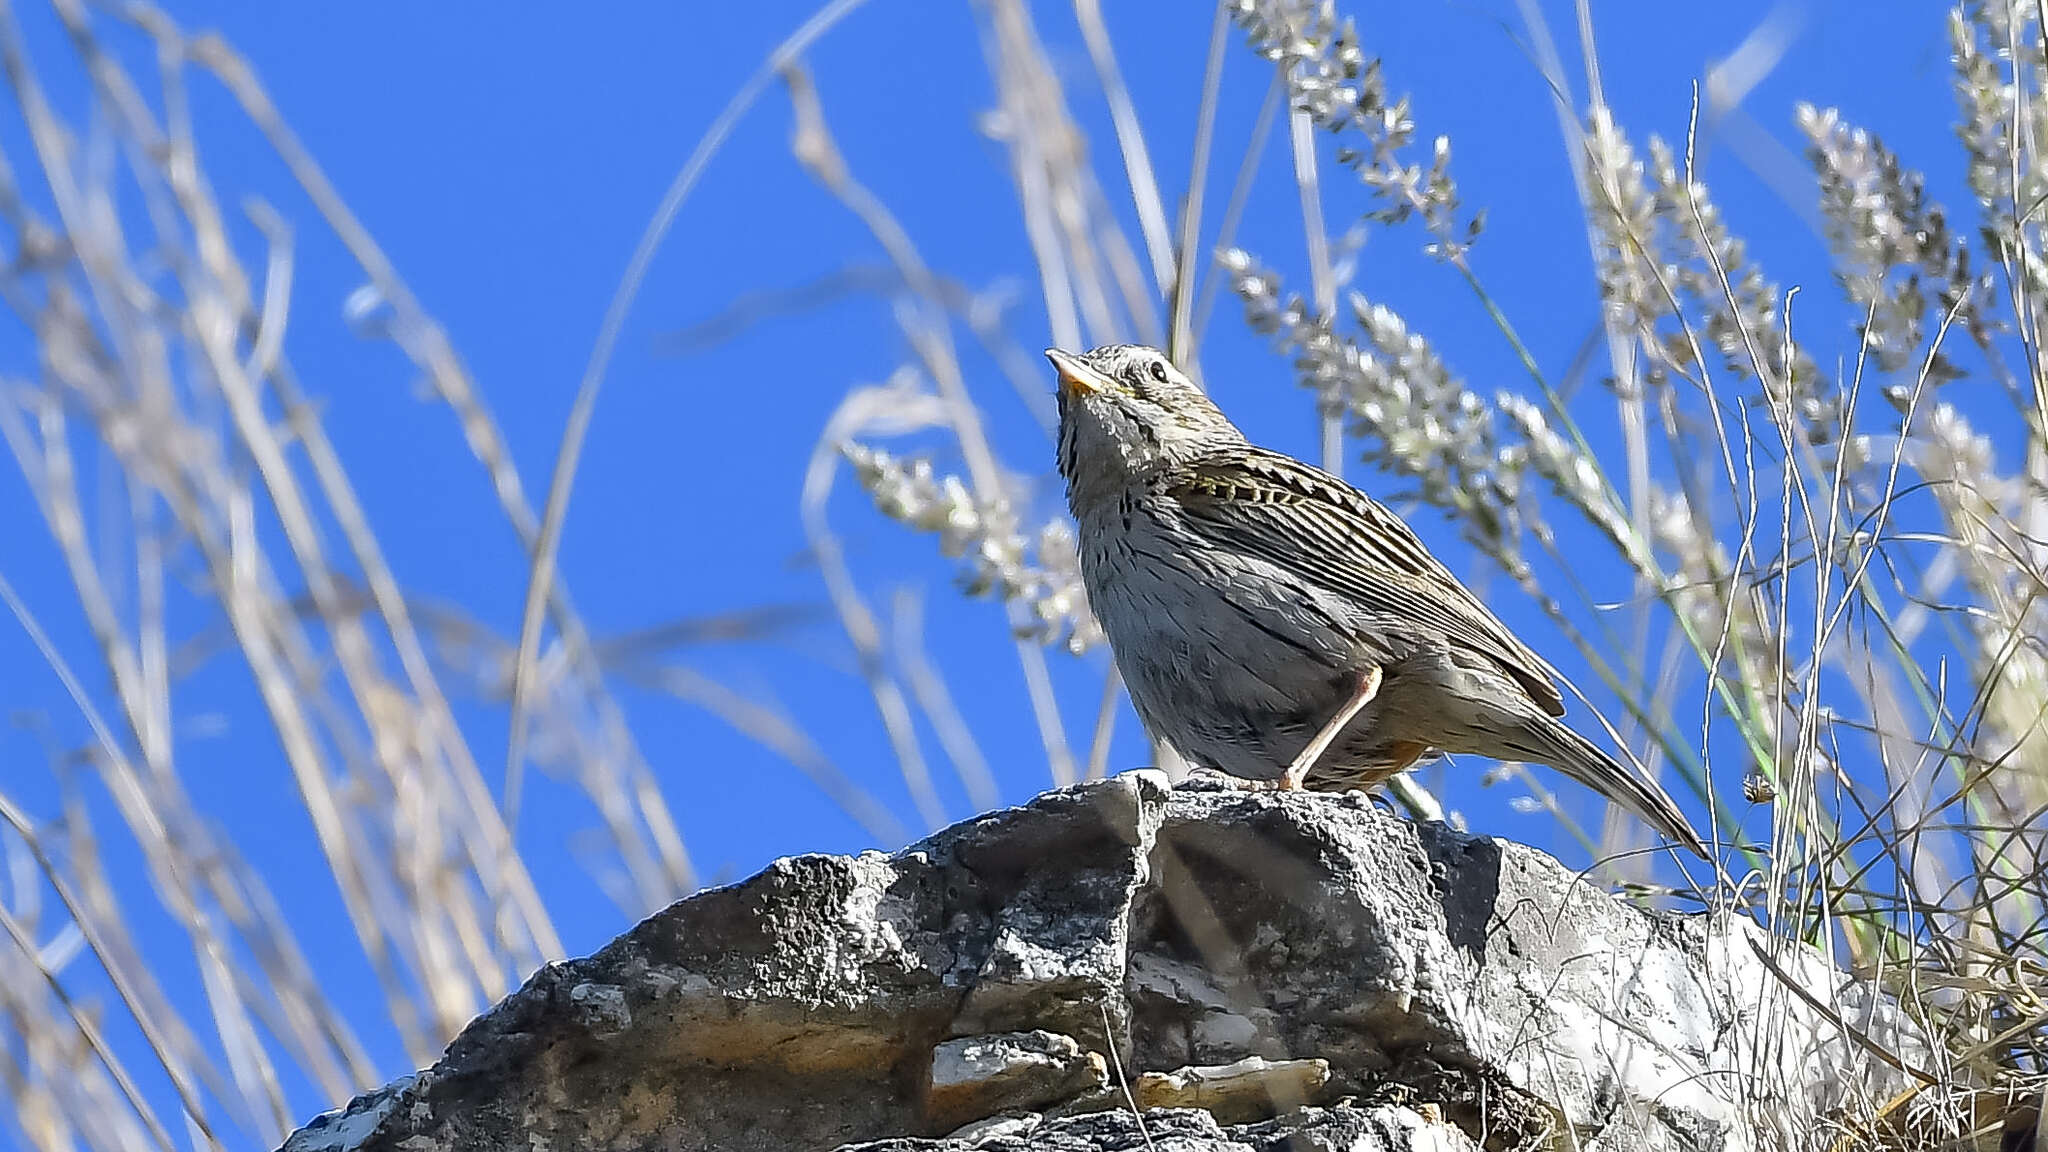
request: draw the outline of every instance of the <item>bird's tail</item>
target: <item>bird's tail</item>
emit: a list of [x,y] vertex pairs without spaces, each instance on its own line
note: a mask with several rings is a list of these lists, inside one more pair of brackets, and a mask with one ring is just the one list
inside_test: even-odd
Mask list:
[[1712,859],[1705,843],[1668,794],[1641,767],[1623,765],[1557,719],[1546,716],[1531,728],[1543,747],[1531,750],[1531,758],[1544,762],[1634,813],[1658,832],[1705,858]]

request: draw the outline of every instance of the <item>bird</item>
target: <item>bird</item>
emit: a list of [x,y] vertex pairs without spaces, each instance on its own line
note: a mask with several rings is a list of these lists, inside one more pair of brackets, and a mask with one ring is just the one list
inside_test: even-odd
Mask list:
[[1058,466],[1075,523],[1082,583],[1136,711],[1150,734],[1193,764],[1280,789],[1326,791],[1376,787],[1429,754],[1450,753],[1549,765],[1626,808],[1664,836],[1707,858],[1707,846],[1671,798],[1642,767],[1620,763],[1566,724],[1560,676],[1454,577],[1394,511],[1323,469],[1253,443],[1167,355],[1152,347],[1115,343],[1083,353],[1047,349],[1058,378]]

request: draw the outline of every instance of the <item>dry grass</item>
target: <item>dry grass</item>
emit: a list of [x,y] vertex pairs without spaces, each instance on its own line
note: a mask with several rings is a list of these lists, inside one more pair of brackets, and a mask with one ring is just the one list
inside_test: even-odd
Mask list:
[[[977,733],[924,653],[915,600],[883,596],[847,561],[829,499],[845,467],[885,515],[931,535],[1004,615],[989,658],[1017,663],[1050,784],[1104,772],[1122,689],[1100,666],[1066,658],[1100,641],[1078,586],[1070,527],[991,443],[983,405],[1012,389],[1048,422],[1037,364],[994,322],[995,294],[948,280],[842,150],[801,55],[858,1],[827,4],[761,65],[677,175],[614,300],[542,508],[535,509],[461,360],[227,44],[183,32],[159,9],[54,0],[96,109],[91,124],[55,112],[13,19],[0,15],[0,69],[32,137],[0,170],[1,301],[38,340],[35,376],[0,380],[0,435],[27,480],[93,638],[89,649],[60,650],[0,571],[0,598],[74,698],[92,743],[51,749],[63,809],[35,817],[0,783],[0,841],[16,868],[0,908],[0,1083],[24,1143],[46,1149],[273,1145],[297,1120],[285,1083],[337,1101],[381,1078],[262,879],[192,801],[174,748],[173,687],[201,660],[246,666],[409,1060],[426,1064],[453,1031],[562,946],[524,868],[515,828],[529,763],[571,779],[597,805],[619,904],[644,910],[698,884],[685,845],[609,688],[623,678],[696,702],[800,767],[883,841],[903,831],[782,708],[592,640],[554,562],[588,418],[643,269],[740,114],[779,83],[793,110],[792,152],[823,195],[861,221],[887,263],[834,290],[888,292],[909,358],[880,384],[849,388],[810,457],[802,524],[921,824],[938,822],[941,772],[983,804],[996,795]],[[1800,114],[1835,284],[1862,320],[1846,332],[1804,328],[1796,293],[1770,282],[1693,173],[1692,141],[1633,140],[1602,100],[1597,71],[1569,75],[1533,3],[1523,29],[1557,101],[1604,306],[1600,388],[1576,398],[1528,354],[1470,257],[1483,239],[1453,180],[1451,158],[1328,6],[1296,0],[1227,0],[1214,9],[1187,191],[1164,186],[1098,4],[1073,3],[1094,86],[1071,94],[1021,0],[973,5],[1046,333],[1066,348],[1131,338],[1167,346],[1192,369],[1226,290],[1314,399],[1326,464],[1359,454],[1417,502],[1450,513],[1475,551],[1577,644],[1638,755],[1674,776],[1725,844],[1725,871],[1666,884],[1678,901],[1739,910],[1893,990],[1922,1017],[1942,1056],[1909,1093],[1804,1125],[1757,1117],[1793,1147],[1971,1146],[2048,1077],[2047,657],[2036,599],[2048,576],[2048,381],[2042,366],[2048,54],[2036,5],[1963,4],[1950,44],[1973,201],[1950,218],[1877,140],[1819,109]],[[532,564],[520,634],[503,638],[400,587],[293,365],[289,318],[295,227],[329,230],[362,268],[366,316],[452,412]],[[1390,303],[1350,291],[1361,233],[1426,247],[1528,368],[1527,385],[1483,396]],[[300,185],[319,218],[288,222],[259,202],[231,214],[206,176],[185,106],[194,80],[228,91]],[[1297,273],[1237,248],[1236,229],[1271,134],[1284,135],[1305,257]],[[184,933],[206,1001],[174,1001],[137,942],[135,907],[159,906]],[[1626,821],[1582,829],[1531,778],[1527,788],[1622,879],[1661,880]],[[511,734],[506,765],[482,767],[447,700],[456,687],[502,702]],[[1252,135],[1232,157],[1214,132],[1224,76],[1249,70],[1265,95]],[[188,644],[165,624],[181,596],[209,604],[224,628]],[[1970,420],[1993,415],[2025,429],[2025,457],[2002,462]],[[1070,727],[1054,688],[1093,675],[1101,707]],[[147,881],[118,883],[101,850],[108,834],[134,844]],[[145,1058],[177,1098],[170,1117],[122,1062]],[[1602,460],[1588,448],[1586,421],[1611,422],[1624,451]],[[79,780],[111,797],[119,828],[96,827]],[[140,196],[150,228],[124,232],[116,187]],[[1104,101],[1111,134],[1089,141],[1077,100]],[[156,55],[147,80],[121,65],[113,40]],[[267,242],[256,260],[230,239],[243,217]],[[963,363],[970,340],[1004,378],[977,378]],[[883,442],[913,434],[945,452],[911,457]],[[136,1044],[110,1042],[100,988]],[[1440,817],[1434,798],[1404,782],[1406,806]],[[1586,589],[1632,585],[1618,613]],[[745,324],[746,301],[692,339]],[[1743,51],[1773,52],[1768,23]]]

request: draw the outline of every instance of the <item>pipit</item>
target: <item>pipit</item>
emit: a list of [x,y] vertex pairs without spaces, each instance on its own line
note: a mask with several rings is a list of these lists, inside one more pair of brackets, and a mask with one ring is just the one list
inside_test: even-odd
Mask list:
[[1668,795],[1641,768],[1626,767],[1565,725],[1555,669],[1529,649],[1438,561],[1396,514],[1338,478],[1288,456],[1257,447],[1160,351],[1116,344],[1082,354],[1048,350],[1059,377],[1059,465],[1079,531],[1080,566],[1091,606],[1108,639],[1136,710],[1151,733],[1194,764],[1289,789],[1372,788],[1434,751],[1549,764],[1633,812],[1659,832],[1705,857],[1706,846]]

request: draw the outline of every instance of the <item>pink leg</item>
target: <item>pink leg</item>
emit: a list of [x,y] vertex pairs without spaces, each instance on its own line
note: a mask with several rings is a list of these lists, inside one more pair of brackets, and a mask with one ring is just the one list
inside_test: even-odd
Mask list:
[[1360,674],[1356,689],[1333,717],[1311,740],[1282,775],[1277,786],[1283,790],[1300,790],[1308,773],[1343,729],[1376,695],[1382,683],[1382,669],[1374,664]]

